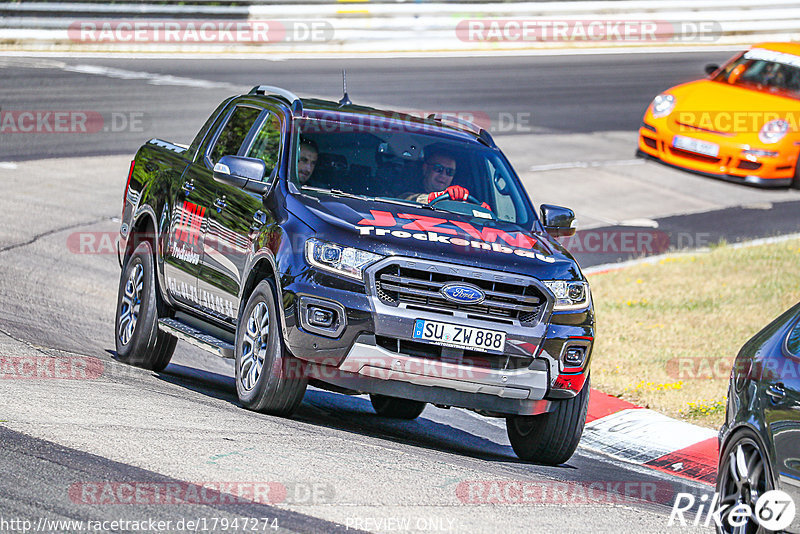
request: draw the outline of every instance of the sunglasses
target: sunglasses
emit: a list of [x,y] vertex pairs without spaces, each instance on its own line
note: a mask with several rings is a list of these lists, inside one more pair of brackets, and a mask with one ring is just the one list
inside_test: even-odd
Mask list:
[[453,177],[455,173],[455,168],[447,167],[440,164],[433,164],[432,167],[433,171],[438,174],[445,174],[449,177]]

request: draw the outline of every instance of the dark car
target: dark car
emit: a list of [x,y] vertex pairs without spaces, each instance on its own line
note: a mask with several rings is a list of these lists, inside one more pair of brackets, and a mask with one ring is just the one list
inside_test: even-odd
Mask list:
[[[787,493],[796,506],[800,506],[800,373],[800,304],[797,304],[767,326],[743,346],[735,360],[729,387],[726,420],[720,432],[720,458],[717,481],[720,507],[727,507],[722,516],[723,532],[757,532],[759,526],[753,514],[745,528],[737,530],[726,521],[726,515],[738,504],[743,504],[755,512],[758,498],[768,491],[777,489]],[[800,513],[788,529],[800,533]],[[773,512],[779,513],[782,508],[776,507]]]
[[377,414],[413,420],[429,402],[441,407],[464,407],[488,416],[506,418],[511,445],[520,457],[550,464],[566,462],[576,448],[583,429],[589,391],[589,364],[594,337],[594,316],[589,287],[577,263],[553,236],[575,233],[573,211],[542,204],[540,220],[517,175],[488,132],[459,119],[442,116],[421,118],[340,102],[301,99],[282,89],[263,86],[220,104],[188,147],[154,139],[142,146],[133,160],[126,189],[121,229],[121,275],[116,326],[117,355],[122,361],[162,370],[170,360],[177,337],[234,360],[237,392],[242,406],[282,416],[291,414],[302,400],[308,382],[345,394],[369,394]]

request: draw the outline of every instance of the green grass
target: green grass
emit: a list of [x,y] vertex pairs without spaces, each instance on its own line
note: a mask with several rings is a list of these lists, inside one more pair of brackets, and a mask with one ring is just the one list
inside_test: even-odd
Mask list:
[[[592,383],[600,390],[675,417],[715,429],[723,422],[729,370],[734,357],[742,345],[769,322],[800,300],[800,277],[796,276],[800,253],[800,239],[781,243],[741,248],[733,248],[722,243],[706,253],[670,256],[654,264],[642,264],[617,271],[589,276],[596,310],[597,332],[592,361]],[[706,373],[704,378],[680,370],[676,358],[704,358],[700,361],[707,368],[722,360],[715,368],[724,372]]]

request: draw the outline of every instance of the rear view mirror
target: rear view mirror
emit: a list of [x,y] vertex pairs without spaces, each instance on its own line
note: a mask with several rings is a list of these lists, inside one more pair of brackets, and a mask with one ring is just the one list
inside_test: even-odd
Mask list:
[[709,75],[713,74],[715,72],[719,69],[719,65],[715,64],[707,64],[704,69],[706,74]]
[[547,233],[554,237],[571,236],[575,234],[576,228],[575,214],[571,209],[559,206],[543,204],[540,208],[544,226]]
[[215,165],[213,171],[213,177],[218,182],[223,183],[262,195],[266,194],[270,189],[270,184],[263,182],[262,180],[266,172],[266,166],[263,160],[256,158],[252,158],[236,156],[223,156]]

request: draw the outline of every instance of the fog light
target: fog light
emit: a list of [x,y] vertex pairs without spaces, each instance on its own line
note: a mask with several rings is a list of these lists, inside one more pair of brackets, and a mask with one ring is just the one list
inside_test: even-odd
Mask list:
[[565,367],[574,368],[580,368],[584,365],[586,353],[586,347],[575,346],[577,347],[569,347],[564,354],[563,361]]
[[335,317],[335,312],[331,310],[317,307],[311,305],[308,309],[308,321],[311,325],[325,328],[329,328],[333,325]]

